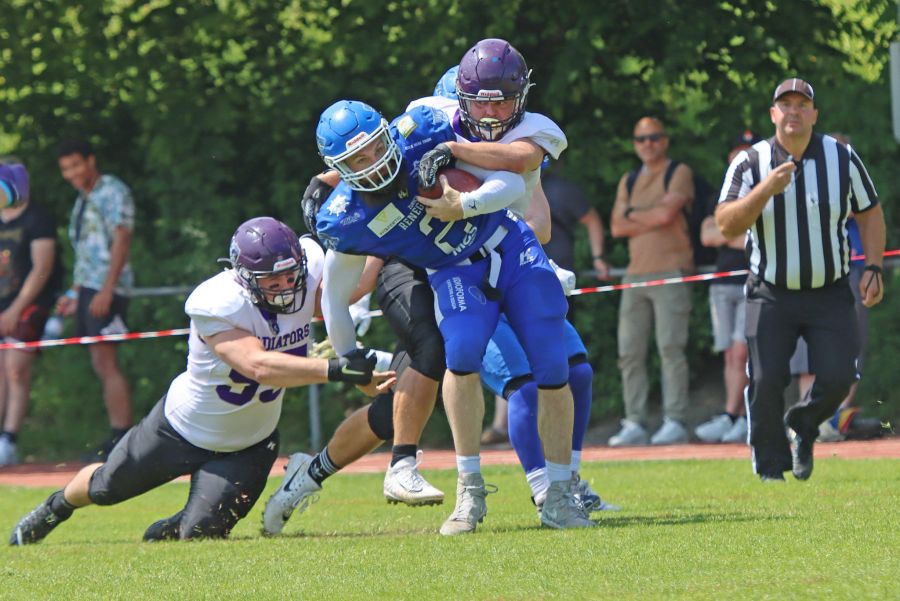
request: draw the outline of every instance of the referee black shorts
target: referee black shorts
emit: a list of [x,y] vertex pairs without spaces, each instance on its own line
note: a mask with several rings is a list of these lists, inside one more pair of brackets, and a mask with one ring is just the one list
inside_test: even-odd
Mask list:
[[137,496],[183,475],[191,475],[190,493],[181,518],[181,538],[226,536],[238,520],[246,516],[261,494],[278,453],[279,437],[277,429],[265,439],[243,450],[232,452],[216,452],[194,446],[173,429],[164,414],[165,396],[140,423],[129,431],[112,450],[106,463],[96,470],[91,478],[88,496],[97,505],[112,505]]
[[435,381],[440,381],[446,368],[443,339],[435,319],[433,294],[424,270],[412,267],[396,259],[391,259],[386,262],[379,275],[376,290],[377,299],[384,316],[400,340],[398,348],[408,353],[410,366],[418,372]]

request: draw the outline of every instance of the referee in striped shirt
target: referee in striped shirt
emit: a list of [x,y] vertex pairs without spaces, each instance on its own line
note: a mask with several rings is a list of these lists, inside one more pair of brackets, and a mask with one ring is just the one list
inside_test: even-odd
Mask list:
[[[857,377],[855,368],[858,346],[854,299],[848,283],[850,248],[845,222],[852,213],[858,222],[867,264],[859,286],[864,305],[872,307],[883,299],[881,267],[885,244],[885,222],[873,185],[858,154],[835,139],[812,132],[818,116],[812,85],[796,77],[782,82],[774,92],[770,114],[776,134],[740,153],[728,167],[715,215],[716,222],[726,239],[746,233],[751,275],[747,279],[746,332],[749,350],[750,381],[747,396],[753,468],[763,481],[784,481],[783,472],[791,470],[797,479],[806,480],[813,470],[813,445],[820,423],[832,415]],[[800,336],[807,342],[815,383],[800,402],[783,414],[783,390],[789,382],[789,359]],[[793,447],[788,443],[785,424],[797,433]]]

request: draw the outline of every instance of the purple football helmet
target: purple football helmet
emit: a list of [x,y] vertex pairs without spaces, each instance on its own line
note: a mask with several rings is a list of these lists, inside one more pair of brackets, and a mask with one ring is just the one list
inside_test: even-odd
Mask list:
[[[257,217],[242,223],[235,232],[230,242],[229,261],[240,282],[250,293],[253,302],[262,308],[277,313],[293,313],[302,309],[306,298],[307,261],[297,234],[285,224],[271,217]],[[285,273],[290,271],[294,278],[289,287],[280,289],[264,288],[258,281],[262,278]]]
[[[460,62],[457,76],[456,91],[459,98],[461,116],[472,134],[486,141],[494,141],[499,139],[508,131],[517,125],[524,114],[528,91],[530,87],[530,72],[522,55],[506,41],[501,39],[483,39],[467,51]],[[478,119],[472,115],[473,103],[484,102],[497,102],[507,100],[515,100],[514,110],[509,118],[501,120],[485,117]]]

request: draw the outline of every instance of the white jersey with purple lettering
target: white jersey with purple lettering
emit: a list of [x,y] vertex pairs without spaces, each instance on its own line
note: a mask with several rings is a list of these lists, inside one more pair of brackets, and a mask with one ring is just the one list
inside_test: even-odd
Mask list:
[[265,311],[252,302],[250,294],[237,280],[233,270],[224,271],[200,284],[191,294],[185,304],[185,312],[191,317],[187,369],[172,381],[165,402],[165,414],[172,427],[189,442],[201,448],[222,452],[233,452],[247,448],[269,436],[276,428],[280,415],[284,390],[262,385],[238,372],[217,356],[203,338],[231,330],[244,330],[256,336],[267,350],[306,356],[317,290],[322,278],[325,252],[310,237],[304,237],[300,240],[307,260],[306,296],[301,310],[290,314],[279,314]]
[[[525,112],[520,122],[512,129],[504,134],[497,142],[508,144],[519,139],[527,139],[541,147],[552,159],[557,160],[568,144],[565,134],[557,124],[542,114]],[[479,139],[467,136],[461,121],[458,101],[440,96],[431,96],[412,101],[407,108],[407,111],[416,106],[429,106],[445,113],[450,120],[458,142],[479,142]],[[540,167],[531,171],[521,174],[526,184],[526,192],[506,208],[522,219],[530,204],[533,192],[540,179]],[[483,169],[467,164],[461,164],[460,167],[484,179]]]

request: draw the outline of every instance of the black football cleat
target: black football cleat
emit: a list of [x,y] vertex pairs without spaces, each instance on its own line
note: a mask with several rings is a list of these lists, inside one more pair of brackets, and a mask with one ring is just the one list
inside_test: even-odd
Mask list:
[[792,472],[795,478],[799,480],[806,480],[811,476],[813,469],[813,439],[803,437],[798,434],[791,448],[792,452]]
[[150,525],[146,530],[143,536],[143,542],[155,542],[169,540],[178,540],[180,537],[180,522],[184,511],[180,511],[174,515],[157,521]]
[[48,499],[42,503],[21,519],[15,527],[9,540],[10,546],[20,546],[39,542],[47,536],[56,526],[67,518],[60,517],[51,510]]
[[791,445],[792,459],[792,473],[797,480],[805,481],[811,476],[813,469],[813,447],[818,431],[817,427],[811,434],[803,429],[797,422],[795,413],[790,409],[785,415],[784,424],[795,432],[795,439]]

